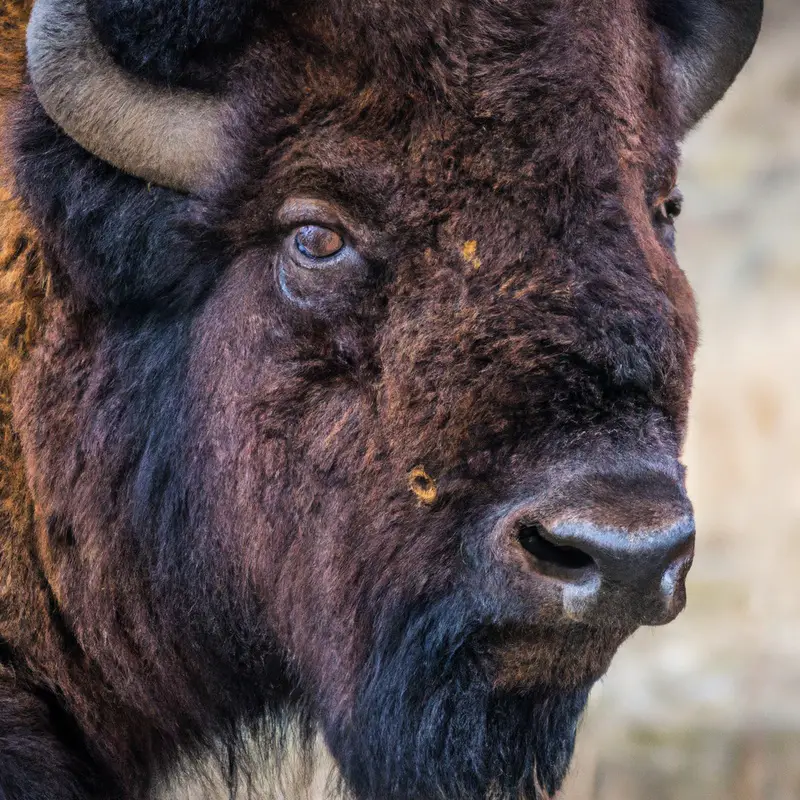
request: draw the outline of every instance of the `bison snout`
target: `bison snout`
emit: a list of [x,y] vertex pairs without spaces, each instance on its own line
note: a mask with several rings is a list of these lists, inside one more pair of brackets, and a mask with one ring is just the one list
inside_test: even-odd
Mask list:
[[509,522],[514,528],[513,535],[526,554],[527,564],[535,577],[550,584],[553,593],[560,596],[565,617],[590,624],[659,625],[672,621],[684,607],[686,600],[685,579],[692,562],[694,547],[694,520],[690,513],[660,530],[631,531],[599,525],[589,521],[572,520],[558,523],[550,527],[531,521],[519,510]]

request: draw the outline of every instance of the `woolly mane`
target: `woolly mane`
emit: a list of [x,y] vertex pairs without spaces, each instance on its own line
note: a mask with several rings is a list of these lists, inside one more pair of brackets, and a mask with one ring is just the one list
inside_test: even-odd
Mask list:
[[46,280],[34,229],[23,213],[15,197],[5,144],[6,120],[11,100],[20,90],[24,76],[25,52],[25,27],[32,0],[4,0],[0,5],[0,529],[12,528],[19,530],[32,522],[32,503],[29,493],[18,439],[12,427],[11,389],[13,380],[27,354],[34,344],[42,323]]

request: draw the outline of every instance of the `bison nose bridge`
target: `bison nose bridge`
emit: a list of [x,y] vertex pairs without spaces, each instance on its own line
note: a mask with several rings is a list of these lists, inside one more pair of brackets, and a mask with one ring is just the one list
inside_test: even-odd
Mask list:
[[[650,498],[648,503],[635,495],[636,483],[627,493],[620,493],[615,500],[620,506],[629,506],[617,515],[607,508],[593,514],[590,507],[553,509],[535,501],[519,504],[501,523],[504,545],[518,552],[527,575],[532,595],[548,598],[547,606],[560,608],[560,617],[593,625],[621,625],[626,627],[663,624],[670,621],[683,609],[686,600],[685,580],[693,559],[695,530],[693,514],[677,482],[670,497]],[[637,506],[647,512],[643,517],[631,510]],[[663,513],[655,513],[659,504]]]

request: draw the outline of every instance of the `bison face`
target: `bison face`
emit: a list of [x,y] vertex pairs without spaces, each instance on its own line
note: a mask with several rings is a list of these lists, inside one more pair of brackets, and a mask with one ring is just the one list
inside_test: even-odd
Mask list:
[[[193,440],[206,496],[215,496],[213,525],[266,607],[264,613],[311,690],[330,745],[360,797],[433,797],[436,785],[450,785],[448,796],[483,797],[494,782],[503,797],[540,782],[548,792],[556,787],[569,758],[577,719],[591,684],[605,671],[616,648],[638,625],[666,622],[682,609],[694,531],[678,455],[685,421],[696,333],[692,297],[672,253],[668,201],[675,167],[667,120],[648,110],[644,90],[633,110],[605,106],[595,89],[601,79],[624,87],[646,82],[637,70],[618,77],[595,72],[576,54],[574,71],[563,79],[584,102],[524,84],[537,78],[517,69],[507,85],[494,75],[472,88],[485,105],[467,110],[424,106],[405,117],[380,107],[392,90],[385,86],[377,102],[349,82],[330,108],[330,86],[308,83],[304,108],[259,169],[250,161],[239,168],[250,179],[231,218],[237,253],[196,318],[189,371]],[[403,119],[375,130],[375,118]],[[635,67],[656,82],[648,61]],[[516,91],[537,101],[509,100]]]
[[[168,176],[149,148],[119,148],[97,132],[86,109],[62,109],[38,82],[41,101],[69,132],[112,163],[195,194],[187,197],[120,175],[57,132],[32,100],[18,132],[17,173],[29,202],[44,220],[57,288],[50,334],[19,383],[19,417],[40,509],[70,528],[73,548],[93,555],[91,579],[111,581],[128,562],[136,578],[116,600],[116,627],[135,639],[133,620],[148,619],[161,649],[184,649],[191,636],[214,653],[208,666],[182,667],[188,679],[232,687],[215,713],[244,716],[242,681],[273,697],[289,684],[323,732],[350,788],[358,798],[531,797],[558,789],[586,696],[622,641],[640,625],[667,623],[681,610],[695,532],[679,456],[686,418],[696,331],[693,298],[673,255],[677,139],[731,81],[753,39],[719,58],[706,25],[671,28],[669,15],[634,1],[616,4],[444,4],[412,14],[378,2],[359,10],[326,4],[274,18],[232,70],[223,104],[178,93],[176,117],[200,114],[182,142],[210,127],[214,146]],[[91,594],[81,585],[81,559],[55,553],[65,604],[76,617]],[[45,18],[32,32],[32,75],[52,64]],[[103,659],[101,635],[87,623],[83,647]],[[717,89],[699,108],[694,80]],[[131,81],[103,60],[107,81]],[[78,9],[66,17],[89,37]],[[214,179],[196,173],[197,164],[214,166]],[[261,671],[265,652],[282,662]]]

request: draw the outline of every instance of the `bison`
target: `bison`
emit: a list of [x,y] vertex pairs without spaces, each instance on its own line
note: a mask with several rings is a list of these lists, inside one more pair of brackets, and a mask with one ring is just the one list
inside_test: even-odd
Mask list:
[[7,150],[16,199],[6,198],[3,269],[0,542],[0,796],[6,800],[142,800],[175,772],[216,756],[227,764],[232,794],[245,743],[256,738],[270,758],[322,736],[341,773],[341,791],[357,800],[514,800],[552,796],[565,776],[586,697],[622,642],[639,626],[666,623],[682,610],[695,530],[680,459],[698,330],[692,293],[674,258],[673,223],[682,203],[675,184],[680,140],[724,93],[750,54],[760,25],[762,0],[194,0],[37,0],[27,27],[27,73],[6,112]]

